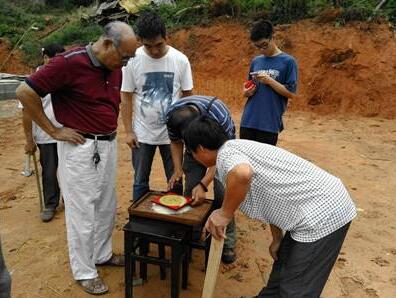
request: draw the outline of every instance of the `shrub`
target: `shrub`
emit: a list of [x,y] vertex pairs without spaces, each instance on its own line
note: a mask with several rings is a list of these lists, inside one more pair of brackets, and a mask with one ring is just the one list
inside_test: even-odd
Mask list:
[[341,17],[340,17],[342,22],[345,23],[352,21],[363,21],[368,19],[372,13],[375,8],[376,4],[376,1],[372,0],[342,0],[344,1],[340,1],[340,5],[343,9],[342,10]]
[[311,1],[305,0],[272,0],[270,4],[270,11],[269,15],[271,20],[275,23],[289,23],[307,17],[310,9],[309,2]]
[[76,21],[59,30],[56,31],[41,41],[45,44],[54,43],[58,43],[63,45],[78,44],[86,44],[97,39],[102,33],[102,29],[99,25],[95,24],[86,24],[82,25],[80,21]]

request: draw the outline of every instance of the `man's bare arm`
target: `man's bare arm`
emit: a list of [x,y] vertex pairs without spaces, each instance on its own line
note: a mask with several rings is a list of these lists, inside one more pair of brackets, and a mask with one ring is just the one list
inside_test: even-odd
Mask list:
[[260,82],[269,86],[276,92],[284,97],[291,99],[295,98],[296,96],[296,94],[288,90],[285,85],[284,85],[280,83],[274,79],[269,75],[264,73],[257,75],[257,78]]
[[222,207],[212,212],[205,225],[204,232],[210,232],[215,239],[225,238],[225,228],[232,219],[236,210],[237,210],[239,206],[245,199],[250,187],[253,174],[253,170],[249,164],[240,164],[235,167],[228,173],[226,181],[226,187]]
[[25,83],[22,83],[16,90],[17,99],[21,102],[25,111],[30,118],[48,134],[57,140],[70,142],[76,144],[83,144],[85,141],[84,137],[73,129],[64,127],[60,128],[55,127],[44,113],[40,96],[29,86]]
[[232,218],[235,212],[238,208],[240,204],[244,201],[247,194],[250,189],[251,180],[253,176],[253,170],[249,164],[240,164],[236,166],[228,173],[226,181],[226,187],[222,206],[221,208],[226,216]]
[[36,151],[36,145],[33,138],[32,129],[32,121],[30,117],[24,109],[22,109],[22,123],[24,131],[26,144],[25,142],[25,153],[32,154]]
[[138,148],[139,146],[138,140],[132,128],[133,110],[133,93],[131,92],[121,92],[121,109],[120,107],[122,120],[124,126],[126,142],[131,149],[134,148]]
[[180,140],[176,140],[178,141],[171,141],[171,142],[170,146],[172,159],[174,167],[174,172],[168,183],[168,189],[171,189],[175,186],[173,185],[182,178],[183,172],[182,166],[183,154],[184,145],[182,141]]

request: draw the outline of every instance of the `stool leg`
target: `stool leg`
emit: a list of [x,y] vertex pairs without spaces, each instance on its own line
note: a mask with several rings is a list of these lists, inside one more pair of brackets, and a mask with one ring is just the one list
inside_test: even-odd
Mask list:
[[132,262],[131,258],[132,240],[132,236],[128,231],[124,231],[124,243],[125,263],[125,298],[129,298],[132,297]]
[[193,249],[190,245],[188,249],[189,249],[189,260],[191,263],[192,259],[192,253]]
[[189,266],[190,260],[190,247],[186,245],[185,250],[186,252],[184,258],[183,257],[182,272],[182,289],[187,289],[188,283]]
[[[148,252],[148,248],[149,242],[144,240],[145,239],[140,239],[140,243],[139,254],[141,256],[147,256]],[[140,261],[140,277],[144,280],[146,281],[147,279],[147,263],[143,261]]]
[[171,298],[177,298],[179,297],[180,277],[180,270],[182,258],[182,247],[184,246],[178,245],[174,245],[172,248],[171,269]]
[[[165,258],[165,245],[159,243],[158,246],[159,254],[159,258],[162,260],[166,259]],[[160,276],[161,280],[165,280],[166,278],[166,265],[160,265]]]
[[135,276],[136,272],[136,263],[135,258],[132,258],[132,255],[135,255],[136,253],[137,248],[135,244],[138,240],[139,241],[137,237],[133,235],[131,238],[131,250],[130,248],[131,261],[132,275]]

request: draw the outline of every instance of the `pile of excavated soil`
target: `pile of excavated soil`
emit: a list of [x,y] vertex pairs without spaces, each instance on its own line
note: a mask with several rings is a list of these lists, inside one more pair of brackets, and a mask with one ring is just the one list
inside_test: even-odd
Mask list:
[[[302,21],[290,26],[281,26],[276,28],[276,39],[282,50],[292,55],[297,59],[299,67],[299,98],[291,102],[291,109],[313,111],[323,114],[335,113],[340,114],[351,114],[371,117],[376,116],[392,119],[396,117],[396,104],[394,100],[396,89],[396,40],[393,32],[384,24],[355,24],[337,28],[329,24],[320,24],[313,21]],[[214,94],[235,107],[243,107],[245,101],[241,95],[242,84],[247,75],[251,59],[260,53],[249,42],[249,29],[241,24],[226,22],[220,22],[210,27],[196,27],[176,32],[171,37],[172,44],[187,54],[192,63],[194,73],[196,92],[206,93],[210,90],[217,90]]]
[[[275,37],[280,48],[295,57],[299,66],[298,98],[290,102],[290,110],[313,111],[322,114],[346,114],[393,119],[396,117],[396,104],[394,100],[396,91],[396,39],[394,34],[386,24],[355,24],[337,28],[330,24],[324,24],[309,20],[290,25],[277,26]],[[221,21],[209,27],[195,27],[181,30],[171,34],[170,43],[186,54],[191,62],[194,76],[195,92],[208,95],[215,95],[227,102],[235,110],[242,110],[245,100],[242,96],[242,85],[247,76],[250,62],[259,52],[252,45],[249,39],[249,29],[245,26],[237,23]],[[24,74],[31,73],[32,69],[23,63],[20,52],[15,51],[1,72]],[[11,44],[0,38],[0,63],[4,62],[11,50]]]
[[18,50],[12,51],[12,47],[10,43],[6,40],[0,38],[0,67],[3,66],[0,70],[0,72],[16,74],[23,75],[32,73],[32,68],[28,66],[23,62],[22,58],[22,54]]

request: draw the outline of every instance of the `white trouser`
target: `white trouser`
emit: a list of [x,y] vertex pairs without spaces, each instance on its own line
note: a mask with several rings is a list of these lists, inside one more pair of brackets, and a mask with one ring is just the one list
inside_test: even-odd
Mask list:
[[59,172],[59,180],[65,203],[65,214],[69,255],[72,272],[75,280],[90,279],[98,276],[95,264],[104,263],[112,257],[112,242],[111,238],[116,212],[116,194],[115,187],[117,152],[117,141],[97,141],[100,162],[95,166],[93,159],[95,145],[93,140],[87,138],[83,145],[75,145],[65,142],[58,142]]

